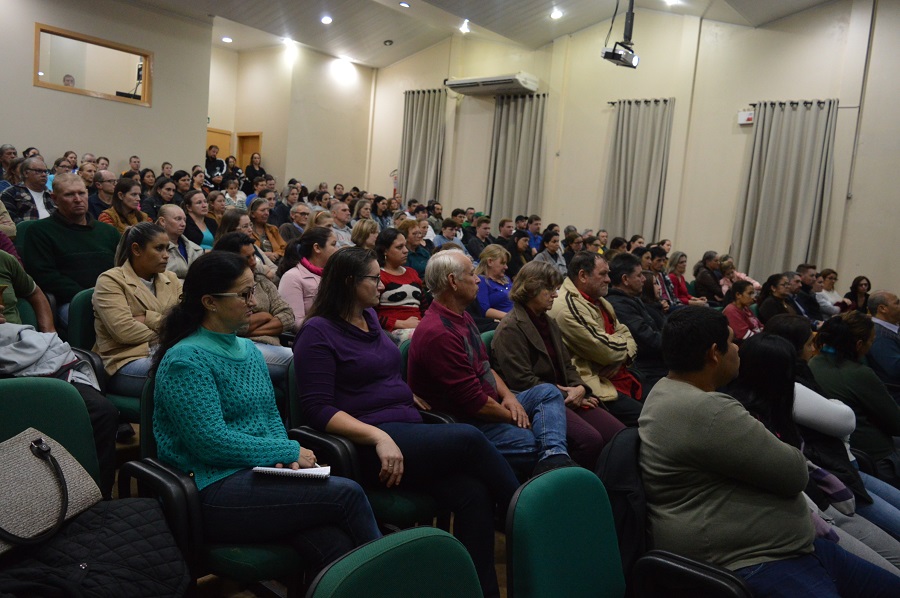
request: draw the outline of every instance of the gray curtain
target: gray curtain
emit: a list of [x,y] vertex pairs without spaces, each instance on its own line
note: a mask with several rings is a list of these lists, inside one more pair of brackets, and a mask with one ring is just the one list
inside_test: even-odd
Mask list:
[[497,96],[495,108],[487,192],[487,213],[500,217],[513,217],[518,214],[539,213],[542,201],[544,158],[544,114],[547,98],[546,94],[519,96]]
[[753,147],[744,190],[738,206],[733,232],[733,251],[738,261],[738,269],[760,280],[773,273],[787,270],[801,263],[816,263],[824,253],[824,227],[832,191],[834,144],[838,107],[838,99],[798,102],[758,102],[756,106]]
[[439,199],[442,157],[444,147],[446,91],[442,89],[434,90],[413,90],[404,92],[405,99],[399,174],[399,191],[405,200],[415,198],[424,203],[431,199]]
[[637,233],[648,239],[658,239],[660,229],[675,98],[645,100],[620,100],[615,102],[616,122],[609,158],[603,204],[601,212],[601,226],[611,232],[611,236],[622,236],[628,238]]

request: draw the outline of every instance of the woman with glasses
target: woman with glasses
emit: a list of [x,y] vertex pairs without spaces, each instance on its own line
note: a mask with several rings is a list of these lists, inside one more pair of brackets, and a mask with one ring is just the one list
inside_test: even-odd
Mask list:
[[822,289],[816,292],[816,297],[823,314],[835,315],[842,312],[848,311],[852,303],[851,299],[845,298],[835,289],[835,285],[838,280],[838,274],[834,269],[826,268],[817,275],[822,278]]
[[[255,294],[248,325],[239,329],[236,333],[253,341],[264,357],[274,385],[281,388],[287,378],[287,371],[291,361],[292,354],[290,349],[281,345],[279,336],[283,332],[292,330],[295,318],[290,306],[278,293],[278,288],[262,274],[254,273],[255,283],[251,290]],[[214,251],[225,251],[237,254],[246,260],[247,266],[255,272],[256,268],[256,258],[253,239],[248,235],[238,232],[232,232],[221,237],[214,246]]]
[[782,274],[772,274],[763,284],[758,299],[759,306],[758,311],[760,321],[764,324],[770,319],[776,315],[781,314],[789,314],[796,315],[796,311],[786,300],[790,294],[789,291],[790,284],[786,276]]
[[111,207],[101,212],[98,217],[98,221],[113,225],[121,234],[130,226],[150,220],[149,216],[141,210],[141,184],[129,178],[123,178],[118,179],[113,192]]
[[95,315],[94,324],[96,342],[93,349],[102,358],[105,370],[109,377],[109,390],[114,393],[129,396],[140,396],[150,368],[151,349],[156,345],[160,326],[166,311],[178,302],[182,284],[175,273],[167,271],[169,238],[163,228],[148,221],[128,227],[120,239],[115,258],[116,266],[98,277],[92,300]]
[[407,489],[431,494],[439,506],[454,513],[454,533],[471,554],[485,596],[500,596],[494,565],[494,521],[504,521],[506,509],[519,483],[508,463],[479,430],[467,424],[424,424],[415,404],[416,399],[401,377],[401,355],[399,349],[383,332],[374,311],[384,287],[375,253],[362,248],[349,247],[338,250],[326,265],[319,292],[294,345],[298,388],[304,417],[314,428],[346,437],[357,446],[363,486]]
[[754,304],[756,293],[751,282],[739,280],[732,284],[725,296],[726,305],[723,311],[734,333],[734,342],[740,346],[744,340],[762,332],[764,326],[751,311],[750,306]]
[[850,308],[864,314],[867,313],[867,306],[869,294],[872,289],[871,283],[866,276],[858,276],[853,279],[849,292],[844,295],[845,298],[851,301]]
[[325,265],[337,249],[337,239],[331,228],[323,227],[310,227],[299,238],[290,242],[285,251],[285,256],[279,266],[280,281],[278,290],[292,309],[295,319],[295,328],[299,329],[315,299]]
[[53,169],[49,171],[46,185],[48,190],[52,191],[52,182],[57,174],[72,172],[72,165],[66,157],[60,157],[54,161]]
[[359,545],[381,537],[363,489],[354,482],[335,476],[323,480],[259,474],[252,471],[253,466],[271,466],[295,469],[315,467],[316,456],[288,438],[276,406],[272,384],[262,355],[251,341],[235,334],[249,325],[255,303],[254,276],[245,259],[231,253],[215,251],[201,257],[192,266],[185,281],[182,298],[166,317],[160,332],[160,347],[155,358],[156,380],[153,421],[159,459],[185,472],[192,472],[199,492],[204,539],[214,543],[284,543],[292,546],[317,570]]
[[563,256],[567,265],[568,265],[576,253],[584,248],[584,244],[583,237],[576,232],[572,232],[567,235],[565,241],[565,249]]

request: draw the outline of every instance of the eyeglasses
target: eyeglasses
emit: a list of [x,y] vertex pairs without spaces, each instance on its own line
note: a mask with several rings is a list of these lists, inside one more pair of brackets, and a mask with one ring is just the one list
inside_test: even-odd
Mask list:
[[381,279],[380,275],[364,275],[359,277],[359,278],[364,279],[371,279],[377,285],[380,281],[381,283]]
[[40,174],[50,174],[51,172],[50,170],[46,169],[38,169],[28,168],[24,170]]
[[301,217],[308,217],[310,214],[310,212],[296,212],[296,216],[297,215]]
[[249,305],[250,299],[254,297],[257,287],[256,285],[247,290],[240,293],[215,293],[209,294],[215,297],[230,297],[241,298],[245,303]]

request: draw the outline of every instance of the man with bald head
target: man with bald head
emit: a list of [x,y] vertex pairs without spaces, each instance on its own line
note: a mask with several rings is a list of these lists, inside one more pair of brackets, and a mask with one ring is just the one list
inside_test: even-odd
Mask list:
[[888,291],[880,290],[872,294],[868,301],[867,306],[875,324],[875,340],[868,354],[869,364],[882,381],[889,385],[888,390],[896,400],[900,401],[900,334],[897,329],[900,324],[900,298],[895,294]]
[[69,302],[81,290],[94,287],[99,275],[114,266],[114,257],[119,238],[119,234],[114,227],[94,220],[88,213],[88,193],[83,181],[78,175],[67,173],[54,177],[52,197],[57,207],[52,215],[37,222],[31,226],[25,239],[24,256],[26,269],[45,292],[53,293],[59,306],[58,315],[63,326],[67,326]]

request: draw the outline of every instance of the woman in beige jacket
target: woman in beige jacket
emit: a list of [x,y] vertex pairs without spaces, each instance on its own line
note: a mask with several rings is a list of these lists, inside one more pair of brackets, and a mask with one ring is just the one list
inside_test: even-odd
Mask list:
[[93,350],[102,357],[106,372],[110,375],[109,391],[128,396],[140,396],[149,368],[151,351],[157,340],[157,331],[165,312],[178,301],[181,291],[181,282],[174,273],[166,271],[169,239],[163,228],[158,225],[146,222],[127,228],[118,245],[115,260],[117,266],[99,275],[93,294],[96,340]]

